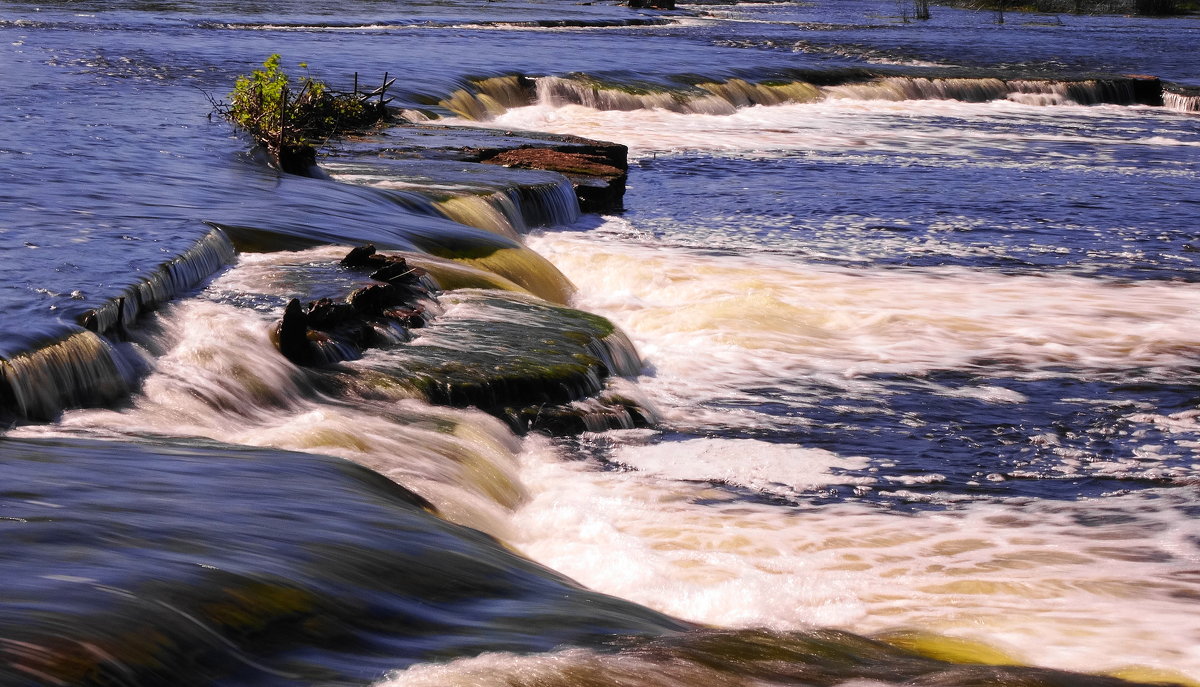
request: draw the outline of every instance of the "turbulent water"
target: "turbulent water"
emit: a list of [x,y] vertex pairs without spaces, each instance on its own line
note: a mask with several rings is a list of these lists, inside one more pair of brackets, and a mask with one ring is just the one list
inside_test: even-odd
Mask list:
[[[1026,15],[933,8],[933,19],[915,22],[892,0],[685,6],[677,13],[546,2],[192,3],[7,2],[0,12],[0,60],[5,78],[0,147],[0,435],[0,680],[5,684],[356,684],[407,685],[1117,684],[1115,678],[1200,684],[1200,452],[1200,58],[1200,19]],[[630,147],[624,213],[581,216],[567,181],[558,174],[436,159],[392,160],[399,133],[328,146],[319,160],[329,179],[279,175],[226,122],[205,116],[235,80],[273,54],[342,88],[397,76],[393,103],[414,121],[585,136]],[[426,328],[375,332],[386,343],[330,367],[300,368],[279,354],[271,332],[289,299],[340,298],[371,280],[337,264],[350,246],[370,241],[429,272]],[[449,133],[418,145],[461,147]]]

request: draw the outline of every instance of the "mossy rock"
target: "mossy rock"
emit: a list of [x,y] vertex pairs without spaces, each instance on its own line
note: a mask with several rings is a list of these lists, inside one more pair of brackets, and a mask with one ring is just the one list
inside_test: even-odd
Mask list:
[[431,402],[460,407],[473,406],[509,419],[526,408],[566,404],[595,396],[605,389],[604,380],[610,376],[635,376],[642,365],[628,339],[605,318],[519,294],[484,291],[463,291],[442,295],[441,302],[447,311],[410,343],[401,344],[384,351],[374,351],[353,365],[392,377],[421,391]]

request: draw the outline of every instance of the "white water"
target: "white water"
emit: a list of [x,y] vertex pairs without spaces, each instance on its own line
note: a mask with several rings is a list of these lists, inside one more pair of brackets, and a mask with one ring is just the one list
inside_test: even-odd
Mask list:
[[[719,626],[791,629],[832,626],[869,634],[911,629],[981,642],[1020,662],[1075,670],[1200,680],[1200,628],[1189,603],[1200,595],[1194,525],[1185,496],[1168,490],[1069,502],[1005,499],[975,502],[952,494],[908,491],[946,479],[938,473],[892,474],[875,458],[753,440],[715,437],[679,440],[650,431],[599,436],[609,464],[566,462],[545,442],[527,441],[522,478],[532,497],[515,513],[513,544],[532,557],[593,587],[691,620]],[[1027,382],[1061,375],[1085,380],[1134,368],[1165,377],[1192,367],[1200,344],[1200,294],[1192,284],[1165,281],[1121,282],[1063,274],[1013,275],[955,267],[904,269],[824,266],[743,250],[720,255],[660,243],[623,219],[612,218],[588,233],[546,233],[528,242],[580,287],[574,305],[607,316],[630,334],[650,366],[640,384],[659,408],[669,431],[790,429],[800,434],[811,422],[802,411],[781,418],[744,407],[763,400],[761,388],[796,390],[816,380],[851,397],[873,398],[891,393],[872,376],[994,369],[1001,376]],[[509,110],[492,124],[590,136],[626,143],[638,159],[685,150],[754,158],[801,151],[962,156],[990,150],[1025,151],[1047,142],[1073,144],[1050,159],[989,160],[988,165],[1121,170],[1124,163],[1104,150],[1108,145],[1170,147],[1197,145],[1172,135],[1147,135],[1124,124],[1169,115],[1138,108],[1062,106],[1047,118],[1054,94],[1025,94],[1034,102],[868,101],[849,99],[738,110],[726,115],[683,114],[659,108],[621,112],[539,105]],[[1132,407],[1136,431],[1165,428],[1177,435],[1171,449],[1146,442],[1128,454],[1102,458],[1059,447],[1055,436],[1030,437],[1056,456],[1058,473],[1130,476],[1187,482],[1200,466],[1200,428],[1193,413],[1166,415]],[[495,684],[595,662],[585,651],[532,660],[499,654],[395,675],[393,685]],[[830,488],[954,504],[950,510],[907,515],[854,503],[809,508],[757,503],[735,496],[748,490],[775,497]],[[1022,393],[998,383],[956,389],[928,383],[931,394],[969,398],[1002,408],[1028,402]],[[1185,464],[1166,469],[1161,459],[1183,451]],[[1138,174],[1175,174],[1174,170],[1140,168]]]
[[[817,102],[748,107],[721,114],[680,113],[665,109],[599,110],[577,105],[556,106],[541,104],[509,110],[488,122],[461,122],[507,129],[528,129],[618,141],[629,146],[632,160],[668,152],[699,151],[758,158],[801,153],[912,154],[914,164],[927,164],[930,159],[957,157],[955,164],[972,164],[971,156],[982,155],[990,167],[1029,168],[1134,170],[1108,152],[1109,146],[1200,147],[1200,141],[1152,134],[1155,119],[1164,119],[1164,129],[1177,114],[1149,108],[1104,105],[1088,107],[1073,104],[1051,107],[1054,117],[1047,117],[1047,107],[1055,103],[1031,104],[1006,100],[974,104],[952,100],[865,100],[846,97]],[[996,152],[1024,153],[1057,143],[1053,155],[1043,159],[997,158]],[[1139,174],[1177,175],[1179,170],[1137,168]],[[1127,126],[1136,129],[1134,138],[1113,135]]]
[[12,436],[50,435],[84,431],[105,436],[149,434],[202,437],[231,443],[311,452],[342,457],[373,469],[429,499],[445,518],[503,537],[507,534],[507,513],[526,497],[516,473],[519,442],[502,423],[480,412],[430,406],[412,391],[368,377],[359,378],[365,397],[340,400],[320,394],[303,371],[282,357],[267,336],[281,312],[277,307],[259,311],[209,299],[292,296],[307,264],[337,262],[346,249],[319,248],[297,253],[282,252],[243,256],[241,264],[214,282],[200,298],[171,305],[156,317],[160,330],[146,342],[157,354],[147,362],[154,368],[126,410],[91,409],[67,412],[57,424],[17,428]]
[[[590,586],[692,620],[724,627],[764,627],[781,630],[830,626],[866,633],[911,628],[979,641],[1029,663],[1096,672],[1145,665],[1200,677],[1200,622],[1181,599],[1200,595],[1191,540],[1200,530],[1169,493],[1063,504],[1019,501],[970,505],[948,512],[901,515],[858,505],[809,508],[753,503],[736,496],[740,488],[781,496],[831,487],[904,490],[906,484],[843,474],[866,466],[865,458],[752,440],[715,438],[656,443],[654,431],[611,433],[613,461],[626,471],[600,470],[595,463],[567,461],[547,439],[526,439],[523,450],[498,422],[479,413],[430,407],[398,390],[374,389],[376,401],[338,402],[318,394],[300,371],[277,354],[266,337],[276,313],[207,300],[289,294],[303,267],[341,254],[329,248],[249,257],[210,287],[203,298],[170,306],[158,317],[162,330],[146,343],[155,349],[154,370],[129,409],[73,411],[57,425],[21,428],[20,435],[67,433],[192,435],[230,442],[333,454],[367,465],[430,498],[448,518],[490,531],[535,559]],[[852,351],[841,363],[861,364],[861,346],[825,345],[817,356],[789,338],[769,339],[779,317],[722,329],[726,333],[757,326],[758,336],[724,342],[728,350],[714,359],[694,338],[716,336],[718,319],[692,330],[680,324],[698,316],[670,317],[696,300],[719,300],[744,288],[733,275],[798,288],[808,268],[751,261],[743,263],[610,243],[588,247],[604,269],[589,268],[578,238],[552,234],[536,242],[577,280],[590,307],[623,319],[663,376],[677,370],[701,397],[747,371],[717,366],[773,359],[756,373],[782,376],[778,360],[835,362],[834,351]],[[1024,302],[1027,314],[1039,312],[1029,300],[1037,292],[1067,299],[1070,308],[1107,306],[1115,316],[1152,320],[1199,310],[1195,302],[1177,303],[1179,284],[1113,288],[1100,299],[1078,280],[1065,279],[1050,289],[1033,279],[996,277],[990,301]],[[862,334],[889,364],[944,364],[962,355],[899,345],[907,336],[886,313]],[[838,291],[872,276],[820,268],[804,300],[824,294],[823,309],[883,307],[866,299],[871,290]],[[951,276],[906,274],[875,288],[911,312],[918,307],[898,289],[944,287],[944,296],[965,291]],[[953,317],[926,316],[941,326],[941,336],[993,338],[998,332],[969,308]],[[1172,344],[1191,334],[1176,332],[1141,350],[1150,362],[1173,364]],[[1108,342],[1066,327],[1072,347],[1095,342],[1090,357],[1103,360]],[[645,387],[668,405],[667,386],[650,380]],[[1058,314],[1039,325],[1050,335]],[[676,419],[697,397],[681,399]],[[992,391],[1002,404],[1021,399]],[[1027,353],[1026,366],[1037,366],[1040,357]],[[1176,417],[1181,432],[1194,420]],[[459,684],[455,665],[446,680]]]
[[[533,238],[530,246],[550,259],[580,288],[579,306],[608,316],[631,335],[656,372],[646,385],[660,391],[659,403],[676,410],[673,420],[701,428],[707,417],[692,423],[685,418],[697,404],[719,396],[736,397],[740,389],[764,385],[789,387],[788,379],[819,379],[842,388],[885,393],[863,377],[881,373],[921,374],[939,370],[974,370],[984,359],[1017,377],[1035,379],[1051,368],[1099,372],[1133,367],[1167,369],[1190,366],[1200,342],[1200,293],[1192,285],[1168,282],[1119,283],[1073,276],[1017,276],[955,268],[912,270],[846,268],[805,264],[771,255],[708,256],[696,251],[608,239],[601,243],[575,233],[551,233]],[[997,403],[1021,402],[1020,393],[992,386],[983,397]]]
[[[937,484],[941,475],[862,477],[873,458],[757,440],[713,437],[661,442],[654,432],[611,433],[613,469],[571,460],[546,439],[519,442],[498,422],[479,413],[429,407],[401,388],[377,387],[350,405],[322,396],[304,374],[277,354],[266,337],[278,307],[245,308],[232,303],[292,295],[300,266],[341,256],[336,248],[297,253],[247,257],[198,300],[171,306],[161,316],[153,372],[128,410],[69,412],[57,426],[23,428],[18,434],[73,432],[187,435],[336,455],[370,466],[432,500],[447,518],[489,531],[531,557],[592,587],[695,621],[725,627],[764,627],[781,630],[833,626],[867,634],[911,628],[984,642],[1019,661],[1096,673],[1143,665],[1200,678],[1200,624],[1189,603],[1200,595],[1194,543],[1200,530],[1169,491],[1065,503],[1024,500],[960,504],[956,510],[905,515],[856,504],[813,507],[788,506],[787,497],[834,487],[902,493],[916,481]],[[803,428],[806,420],[704,408],[712,399],[735,399],[755,384],[785,387],[794,379],[815,378],[860,394],[886,393],[871,374],[971,370],[981,358],[996,361],[1012,376],[1033,379],[1054,367],[1086,374],[1130,367],[1169,369],[1190,365],[1200,340],[1200,296],[1191,285],[1161,281],[1128,285],[1068,276],[1015,276],[958,269],[894,270],[813,266],[763,255],[711,257],[690,250],[612,240],[612,231],[603,239],[551,233],[530,242],[579,286],[578,305],[611,317],[636,340],[654,375],[642,381],[673,429],[762,428],[787,421]],[[412,670],[395,678],[397,684],[496,684],[509,674],[591,659],[578,650],[531,659],[499,655]],[[708,122],[664,146],[720,146],[719,131]],[[995,384],[968,392],[994,405],[1021,404],[1021,393]],[[1147,412],[1144,422],[1195,432],[1194,417]],[[1090,469],[1132,470],[1148,453]],[[759,131],[729,145],[743,151],[756,151]],[[703,114],[660,122],[660,134],[677,122],[703,122]],[[747,491],[781,499],[776,503],[739,497]],[[623,114],[624,126],[636,130],[639,113]]]

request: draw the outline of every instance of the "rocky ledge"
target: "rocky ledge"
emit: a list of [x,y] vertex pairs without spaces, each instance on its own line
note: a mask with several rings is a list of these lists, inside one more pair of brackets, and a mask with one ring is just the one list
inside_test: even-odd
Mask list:
[[481,163],[517,168],[544,170],[563,174],[571,181],[583,212],[606,213],[622,211],[628,166],[628,148],[623,145],[593,140],[575,136],[485,128],[426,124],[407,124],[379,131],[371,135],[342,141],[325,153],[330,160],[349,158],[361,159],[372,156],[396,159],[448,160]]

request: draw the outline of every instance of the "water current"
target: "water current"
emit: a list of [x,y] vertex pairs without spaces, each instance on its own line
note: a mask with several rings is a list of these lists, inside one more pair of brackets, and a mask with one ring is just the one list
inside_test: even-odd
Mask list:
[[[682,6],[676,13],[534,0],[316,3],[66,1],[0,5],[0,418],[0,681],[5,684],[390,685],[1122,684],[1119,679],[1200,685],[1200,480],[1200,57],[1200,18],[995,14],[935,6],[930,21],[911,21],[892,0]],[[412,124],[322,147],[324,179],[277,173],[211,108],[236,80],[271,54],[340,88],[397,77],[391,96]],[[340,299],[372,280],[338,261],[366,241],[429,272],[412,306],[428,321],[422,329],[375,327],[372,349],[338,351],[339,364],[301,367],[281,355],[272,331],[290,300]],[[630,167],[623,212],[583,215],[564,176],[460,161],[489,132],[537,146],[539,131],[627,145]]]

